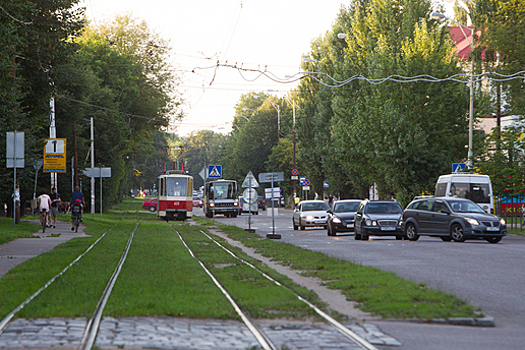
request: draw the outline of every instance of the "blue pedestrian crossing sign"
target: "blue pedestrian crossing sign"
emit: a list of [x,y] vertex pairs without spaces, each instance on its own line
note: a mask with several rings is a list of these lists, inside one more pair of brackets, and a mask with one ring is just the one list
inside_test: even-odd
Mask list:
[[208,178],[216,178],[218,179],[222,177],[222,165],[209,165],[208,168]]
[[462,171],[462,170],[466,168],[466,164],[464,163],[453,163],[452,166],[452,173],[458,173]]

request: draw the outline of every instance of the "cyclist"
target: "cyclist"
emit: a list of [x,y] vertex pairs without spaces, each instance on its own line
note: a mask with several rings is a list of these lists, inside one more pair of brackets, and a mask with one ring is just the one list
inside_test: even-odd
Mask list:
[[53,228],[56,228],[56,222],[58,214],[58,210],[59,206],[61,200],[59,195],[57,192],[55,187],[52,187],[52,193],[48,196],[50,197],[52,202],[51,205],[51,214],[53,218]]
[[41,192],[43,193],[38,197],[37,202],[39,207],[40,213],[40,222],[42,222],[43,218],[43,214],[44,216],[45,214],[44,219],[46,223],[46,227],[49,221],[48,216],[49,218],[49,210],[52,203],[51,198],[45,192]]
[[80,214],[79,212],[80,218],[79,218],[81,222],[82,217],[82,213],[84,204],[85,204],[84,200],[84,196],[82,192],[80,190],[79,185],[75,186],[75,192],[74,190],[71,194],[70,202],[71,208],[72,217],[71,215],[72,222],[72,226],[71,231],[75,231],[75,210],[74,206],[76,205],[80,205]]

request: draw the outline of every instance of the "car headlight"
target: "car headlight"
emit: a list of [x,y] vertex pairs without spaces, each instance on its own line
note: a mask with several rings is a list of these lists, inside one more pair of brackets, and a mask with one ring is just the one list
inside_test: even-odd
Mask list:
[[305,219],[308,220],[312,220],[315,218],[311,215],[307,215]]
[[500,220],[501,225],[506,225],[506,223],[504,219],[502,217]]
[[402,225],[403,224],[403,220],[399,220],[398,225]]
[[334,222],[332,223],[337,223],[337,224],[341,223],[341,220],[339,218],[335,217],[334,217],[332,221]]
[[234,202],[234,206],[238,206],[238,202]]
[[465,219],[469,224],[474,225],[479,225],[479,222],[477,220],[470,218],[465,218]]
[[365,224],[366,222],[366,226],[372,226],[372,220],[368,219],[366,219]]

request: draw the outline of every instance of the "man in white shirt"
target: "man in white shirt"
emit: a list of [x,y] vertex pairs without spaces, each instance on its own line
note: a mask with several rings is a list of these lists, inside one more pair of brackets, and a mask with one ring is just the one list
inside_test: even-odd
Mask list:
[[39,206],[40,212],[40,222],[42,222],[42,214],[44,213],[46,221],[46,225],[48,224],[49,220],[49,215],[50,207],[52,203],[51,198],[44,192],[38,197],[37,202]]

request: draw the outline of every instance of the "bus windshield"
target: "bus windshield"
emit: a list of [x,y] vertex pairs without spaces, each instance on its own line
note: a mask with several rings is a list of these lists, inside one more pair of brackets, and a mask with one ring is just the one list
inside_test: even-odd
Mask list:
[[451,183],[450,188],[451,195],[459,197],[469,199],[477,203],[490,203],[489,188],[489,184],[464,183]]
[[213,183],[210,187],[210,199],[236,199],[236,182],[225,182]]

